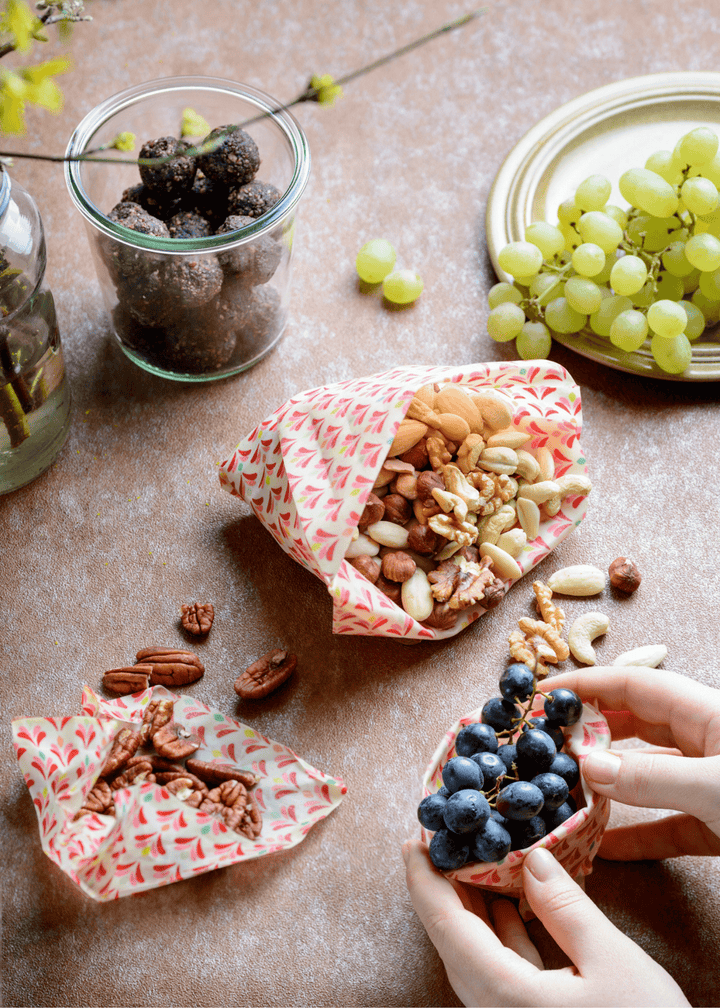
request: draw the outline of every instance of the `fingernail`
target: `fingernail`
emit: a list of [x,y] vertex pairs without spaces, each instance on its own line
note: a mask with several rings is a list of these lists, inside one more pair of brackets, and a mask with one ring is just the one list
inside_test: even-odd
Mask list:
[[583,768],[585,776],[590,780],[600,784],[614,784],[619,774],[622,760],[616,755],[608,751],[599,751],[587,755]]
[[560,872],[560,868],[554,857],[547,849],[540,847],[532,851],[526,856],[524,864],[535,878],[540,882],[546,882],[556,875]]
[[409,841],[405,841],[402,846],[401,851],[402,849],[402,855],[405,865],[407,865],[409,856]]

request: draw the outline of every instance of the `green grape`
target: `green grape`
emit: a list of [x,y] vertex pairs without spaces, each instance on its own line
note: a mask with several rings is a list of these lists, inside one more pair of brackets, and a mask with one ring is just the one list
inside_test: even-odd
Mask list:
[[700,175],[708,179],[720,189],[720,153],[715,155],[712,161],[704,163],[702,166],[691,168],[688,177],[695,177]]
[[622,195],[631,205],[635,206],[649,214],[659,217],[667,217],[672,215],[676,212],[679,202],[674,188],[658,174],[645,168],[632,168],[624,173],[619,179],[619,187]]
[[682,278],[683,280],[684,290],[685,294],[690,293],[698,289],[699,284],[700,270],[693,268],[692,272]]
[[514,277],[515,284],[519,287],[528,289],[533,280],[538,274],[532,274],[528,276],[521,276],[519,275]]
[[544,305],[554,298],[564,295],[564,281],[559,281],[556,274],[548,273],[541,273],[534,277],[530,284],[529,289],[530,296],[538,298],[538,304]]
[[661,369],[671,374],[679,374],[685,371],[692,361],[692,346],[685,335],[681,334],[671,339],[665,339],[654,335],[651,341],[651,352],[656,362]]
[[572,253],[583,241],[575,228],[569,225],[559,225],[559,229],[563,236],[565,249],[570,251]]
[[492,309],[488,315],[487,324],[487,330],[492,339],[498,342],[507,342],[515,338],[522,328],[526,320],[525,312],[518,306],[508,301]]
[[597,174],[589,177],[579,184],[576,190],[574,200],[576,206],[584,211],[600,211],[604,209],[611,192],[611,184],[604,176]]
[[558,208],[558,217],[559,225],[564,226],[569,226],[576,225],[582,215],[582,210],[577,207],[573,199],[569,199],[560,204]]
[[397,304],[408,304],[415,301],[423,291],[424,285],[422,280],[416,272],[407,269],[403,269],[389,274],[383,281],[383,295],[389,302]]
[[619,225],[624,232],[628,225],[628,216],[626,212],[617,206],[608,203],[604,208],[604,213],[613,218]]
[[716,300],[720,300],[720,269],[713,272],[700,272],[699,288],[703,295],[711,301]]
[[668,247],[661,257],[662,264],[667,272],[674,276],[682,278],[686,277],[693,271],[694,267],[688,261],[685,255],[685,243],[680,241],[673,241]]
[[720,209],[698,218],[695,223],[694,232],[696,234],[709,233],[716,237],[720,238]]
[[593,276],[593,281],[598,284],[606,284],[609,280],[611,273],[617,258],[615,253],[611,253],[606,256],[605,263],[601,271]]
[[498,259],[500,268],[514,277],[525,278],[537,274],[542,266],[543,258],[541,251],[536,245],[523,241],[509,243],[499,252]]
[[647,317],[648,324],[653,333],[662,338],[671,339],[683,333],[687,325],[687,316],[683,308],[676,302],[663,299],[655,302],[648,308]]
[[628,297],[612,295],[614,296],[604,298],[598,310],[590,316],[589,324],[593,332],[600,336],[609,337],[611,326],[617,316],[622,312],[633,308],[632,302]]
[[654,152],[645,163],[645,168],[655,172],[671,185],[676,186],[681,184],[683,180],[682,171],[672,152],[664,150]]
[[676,217],[661,218],[648,215],[640,215],[630,222],[627,229],[628,236],[633,242],[644,250],[652,252],[659,251],[665,248],[674,240],[678,240],[678,235],[682,227],[681,221]]
[[636,351],[644,343],[648,333],[648,324],[645,315],[639,311],[631,309],[620,312],[615,318],[610,328],[609,336],[611,343],[621,349],[628,352]]
[[565,297],[559,297],[549,302],[545,310],[545,320],[548,326],[556,332],[563,334],[575,333],[581,330],[587,321],[586,315],[579,312],[572,308]]
[[718,322],[720,314],[720,301],[712,301],[704,296],[700,290],[696,290],[692,295],[691,301],[702,313],[706,321],[706,325],[713,325]]
[[614,219],[599,211],[590,211],[582,215],[578,224],[578,230],[584,242],[590,242],[597,245],[606,253],[610,253],[616,250],[623,238],[623,230]]
[[391,272],[395,264],[396,254],[392,245],[386,239],[374,239],[364,244],[356,256],[356,268],[359,278],[368,283],[379,283]]
[[646,282],[648,273],[646,265],[639,256],[626,255],[616,261],[612,268],[610,276],[610,284],[617,295],[629,295],[637,293]]
[[587,277],[597,276],[605,266],[606,262],[606,257],[602,248],[594,243],[581,243],[574,251],[572,255],[572,265],[576,272],[582,276]]
[[703,332],[706,325],[705,316],[697,306],[691,302],[684,300],[679,302],[685,311],[688,318],[688,323],[684,333],[690,342],[695,341]]
[[694,214],[711,214],[718,206],[718,191],[714,183],[703,177],[694,177],[686,180],[683,184],[680,191],[682,201],[687,209]]
[[539,359],[546,359],[551,349],[551,335],[546,325],[540,322],[526,322],[516,339],[516,349],[522,360]]
[[522,293],[511,283],[501,282],[494,285],[488,293],[488,305],[492,309],[503,303],[511,303],[518,304],[522,299]]
[[686,242],[685,249],[686,258],[695,267],[702,271],[713,271],[720,267],[720,239],[708,233],[694,235]]
[[600,307],[602,296],[599,286],[591,280],[578,276],[573,276],[566,281],[565,286],[564,296],[571,308],[582,314],[588,315],[594,312]]
[[564,237],[560,229],[545,222],[540,221],[531,223],[525,230],[525,241],[535,245],[539,248],[544,259],[551,260],[564,249]]
[[682,279],[673,276],[667,272],[661,271],[657,278],[655,296],[654,300],[659,300],[664,299],[672,301],[680,301],[685,293]]
[[681,137],[675,149],[675,156],[681,164],[695,167],[712,161],[718,151],[718,137],[715,132],[707,127],[698,127]]

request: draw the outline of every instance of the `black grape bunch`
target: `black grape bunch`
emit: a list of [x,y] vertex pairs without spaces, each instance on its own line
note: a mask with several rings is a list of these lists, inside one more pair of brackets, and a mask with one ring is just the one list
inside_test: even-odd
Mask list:
[[[562,751],[566,740],[562,729],[578,722],[582,712],[582,702],[575,692],[563,688],[544,693],[538,689],[534,673],[523,663],[513,663],[504,672],[499,682],[501,696],[489,699],[482,709],[481,722],[465,725],[458,733],[455,743],[456,755],[447,761],[442,771],[443,786],[435,793],[424,797],[418,808],[418,817],[423,827],[435,833],[428,846],[432,863],[442,871],[457,870],[467,863],[501,861],[510,851],[525,849],[569,819],[578,810],[571,793],[580,779],[579,766],[572,756]],[[544,716],[528,717],[537,695],[544,696]]]

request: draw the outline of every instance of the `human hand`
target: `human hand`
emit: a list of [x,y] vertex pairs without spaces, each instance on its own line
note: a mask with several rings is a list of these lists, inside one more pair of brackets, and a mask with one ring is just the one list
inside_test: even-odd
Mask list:
[[594,1008],[599,1005],[657,1008],[664,1006],[685,1006],[689,1004],[673,979],[656,962],[611,923],[545,848],[537,848],[526,856],[523,866],[523,884],[527,902],[541,922],[575,966],[546,971],[513,903],[503,898],[492,903],[493,925],[489,920],[480,891],[450,881],[433,867],[425,845],[414,838],[403,845],[407,883],[413,906],[443,961],[451,986],[466,1006],[526,1006],[555,1008],[559,1005]]
[[666,670],[632,667],[593,667],[554,676],[543,681],[543,692],[562,687],[575,691],[582,699],[600,707],[607,718],[613,741],[635,737],[651,744],[649,749],[598,751],[587,756],[581,772],[594,792],[629,805],[676,810],[685,814],[606,831],[598,854],[609,860],[657,859],[685,855],[720,855],[720,691]]

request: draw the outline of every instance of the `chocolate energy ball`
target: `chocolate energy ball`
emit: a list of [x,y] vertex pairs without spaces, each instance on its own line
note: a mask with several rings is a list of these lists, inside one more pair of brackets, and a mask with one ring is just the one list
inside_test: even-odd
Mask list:
[[168,220],[167,225],[171,238],[178,239],[204,238],[213,234],[213,229],[210,223],[201,215],[193,211],[181,211]]
[[194,211],[216,225],[222,222],[227,217],[227,191],[226,187],[214,184],[199,168],[192,186],[183,199],[183,209]]
[[260,217],[275,205],[281,199],[281,193],[271,184],[255,180],[244,185],[237,189],[231,190],[228,196],[228,216],[246,216],[254,218]]
[[196,169],[195,159],[185,155],[186,144],[171,135],[147,142],[140,150],[140,159],[159,159],[169,157],[173,159],[157,165],[139,165],[139,171],[143,183],[152,190],[179,197],[193,185]]
[[160,237],[170,238],[169,231],[165,223],[152,216],[139,204],[127,201],[123,201],[117,204],[107,215],[109,219],[139,233]]
[[[248,285],[254,286],[266,283],[274,274],[281,260],[282,254],[282,244],[269,236],[252,239],[249,243],[223,252],[219,252],[217,258],[226,274],[235,276]],[[216,234],[229,234],[253,223],[255,218],[244,216],[231,216],[217,229]]]
[[232,307],[219,296],[199,308],[179,314],[174,318],[171,326],[166,327],[162,344],[162,364],[193,374],[216,371],[228,363],[234,352],[236,343],[236,332]]
[[164,263],[161,271],[164,285],[164,299],[170,313],[174,314],[187,309],[197,308],[207,303],[219,293],[223,282],[224,274],[215,256],[198,256],[191,258],[175,258]]
[[128,188],[122,193],[121,202],[132,202],[138,204],[152,216],[162,221],[166,221],[182,208],[181,200],[173,197],[168,197],[163,193],[154,192],[140,182],[136,185]]
[[230,124],[216,128],[202,142],[207,143],[223,137],[222,141],[214,151],[197,157],[197,165],[212,182],[231,188],[236,188],[252,180],[260,165],[260,158],[258,149],[253,138],[238,126]]
[[276,289],[271,286],[247,287],[235,279],[227,279],[220,296],[234,307],[234,324],[236,335],[235,351],[230,363],[247,363],[264,352],[275,340],[282,329],[283,319],[280,297]]

